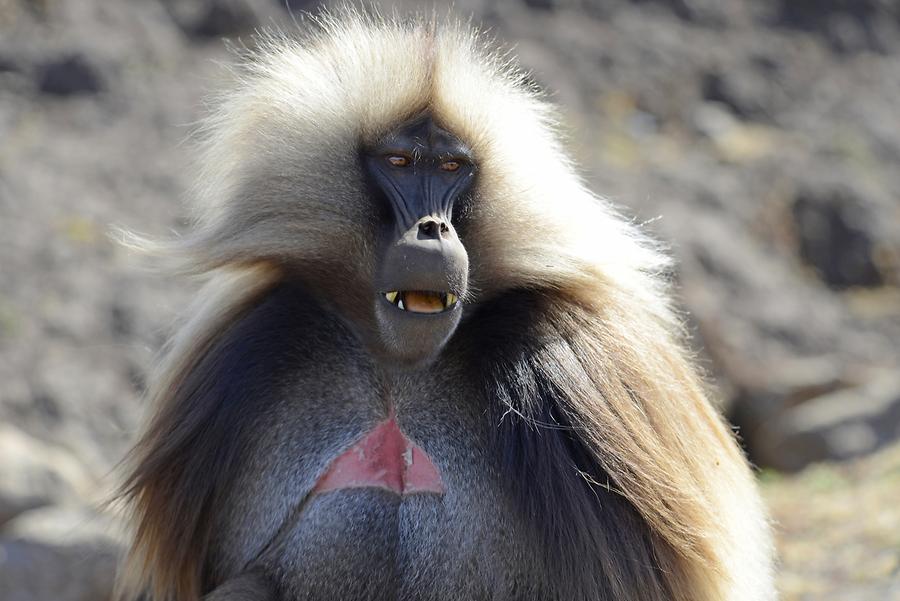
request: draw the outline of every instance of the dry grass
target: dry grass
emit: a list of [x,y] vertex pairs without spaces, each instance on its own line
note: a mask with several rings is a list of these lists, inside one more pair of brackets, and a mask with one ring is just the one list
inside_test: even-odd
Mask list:
[[777,525],[777,542],[781,560],[779,586],[783,601],[900,601],[900,443],[874,455],[851,463],[812,466],[797,476],[781,476],[764,473],[762,478],[764,492]]

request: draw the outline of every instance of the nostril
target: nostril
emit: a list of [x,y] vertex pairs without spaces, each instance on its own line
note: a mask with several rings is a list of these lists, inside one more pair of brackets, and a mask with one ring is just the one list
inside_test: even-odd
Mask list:
[[434,221],[429,220],[419,224],[419,229],[420,233],[431,238],[437,237],[438,233],[438,224]]
[[440,227],[440,231],[442,235],[446,234],[449,232],[449,228],[447,224],[443,222],[441,222]]

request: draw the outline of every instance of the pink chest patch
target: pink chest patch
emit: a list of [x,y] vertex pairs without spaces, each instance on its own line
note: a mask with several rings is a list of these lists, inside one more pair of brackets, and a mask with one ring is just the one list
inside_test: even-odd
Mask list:
[[438,470],[425,452],[406,437],[399,428],[395,419],[392,415],[390,418],[380,423],[361,440],[335,459],[313,489],[313,494],[352,488],[381,488],[402,495],[421,493],[443,494],[445,489]]

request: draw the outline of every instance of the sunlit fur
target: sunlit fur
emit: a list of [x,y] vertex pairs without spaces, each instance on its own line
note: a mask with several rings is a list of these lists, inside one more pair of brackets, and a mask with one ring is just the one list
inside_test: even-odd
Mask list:
[[[370,200],[366,196],[357,150],[425,109],[444,127],[471,145],[479,173],[464,240],[471,262],[469,306],[515,289],[548,291],[544,322],[561,334],[569,345],[549,352],[544,366],[561,392],[560,406],[590,454],[611,480],[593,484],[613,488],[633,505],[655,535],[661,576],[677,601],[773,599],[769,529],[751,473],[732,435],[706,399],[703,386],[680,343],[681,329],[666,292],[667,259],[633,226],[582,185],[556,132],[554,111],[508,58],[468,27],[440,19],[391,20],[346,11],[308,23],[301,32],[266,34],[241,52],[235,87],[222,97],[200,132],[203,159],[194,196],[194,228],[164,251],[180,260],[182,270],[209,274],[210,281],[167,353],[148,395],[155,411],[132,455],[123,495],[132,502],[136,535],[121,583],[124,598],[149,589],[155,601],[198,600],[202,586],[206,540],[201,536],[214,500],[181,494],[157,460],[169,445],[177,390],[218,332],[287,272],[296,273],[357,323],[369,324],[373,266]],[[529,421],[531,409],[508,399],[507,411]],[[623,591],[623,599],[657,598],[649,588],[647,596]]]

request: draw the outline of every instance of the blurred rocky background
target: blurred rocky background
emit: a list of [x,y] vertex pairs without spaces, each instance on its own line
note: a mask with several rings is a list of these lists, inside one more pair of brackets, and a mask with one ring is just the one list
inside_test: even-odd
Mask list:
[[[562,109],[565,130],[588,182],[667,243],[678,260],[677,288],[698,355],[760,473],[778,527],[783,599],[900,600],[900,455],[900,325],[900,2],[884,0],[456,0],[455,9],[507,42]],[[182,201],[189,182],[190,127],[203,112],[203,95],[226,81],[224,37],[245,38],[259,26],[292,27],[289,11],[312,10],[317,4],[292,0],[0,0],[0,599],[7,601],[107,601],[121,538],[116,519],[95,509],[112,487],[109,474],[134,434],[149,366],[179,308],[190,298],[195,284],[153,275],[107,237],[112,224],[160,235],[183,227]]]

